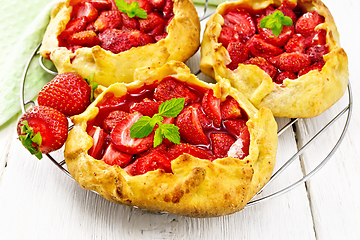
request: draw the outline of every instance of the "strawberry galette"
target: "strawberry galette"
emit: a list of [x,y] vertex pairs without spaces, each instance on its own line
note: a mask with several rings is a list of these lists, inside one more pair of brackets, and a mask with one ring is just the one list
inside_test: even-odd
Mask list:
[[93,103],[82,114],[71,117],[74,127],[70,132],[65,147],[65,159],[69,172],[81,187],[97,192],[105,198],[117,203],[134,206],[158,212],[168,212],[191,217],[214,217],[233,213],[242,209],[270,178],[275,162],[277,147],[277,126],[271,111],[267,108],[255,109],[244,96],[226,82],[220,82],[215,85],[199,81],[182,62],[171,61],[159,68],[149,67],[137,69],[134,75],[135,81],[131,83],[116,83],[107,88],[98,87],[97,91],[99,95]]
[[191,0],[91,0],[63,0],[54,6],[51,13],[51,19],[44,36],[40,52],[43,57],[52,60],[59,73],[68,72],[78,72],[83,78],[88,78],[94,73],[93,80],[104,86],[117,82],[131,82],[135,68],[150,66],[160,66],[169,60],[185,61],[189,58],[198,50],[200,43],[200,24],[196,10]]
[[236,2],[225,3],[218,6],[216,13],[212,15],[207,23],[201,47],[201,60],[200,67],[203,73],[219,81],[223,80],[227,81],[241,92],[258,108],[265,106],[270,108],[275,116],[282,117],[310,117],[317,116],[335,103],[344,94],[348,81],[348,61],[346,53],[340,46],[339,35],[332,16],[324,4],[320,0],[299,1],[295,0],[265,1],[240,0]]

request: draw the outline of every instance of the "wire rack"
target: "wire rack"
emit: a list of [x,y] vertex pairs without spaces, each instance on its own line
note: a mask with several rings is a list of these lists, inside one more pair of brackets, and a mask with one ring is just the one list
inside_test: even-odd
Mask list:
[[[247,205],[248,207],[283,194],[293,189],[307,181],[321,169],[328,162],[339,147],[345,136],[349,125],[352,113],[352,104],[353,100],[351,86],[349,80],[347,89],[348,93],[347,105],[334,117],[327,122],[315,135],[302,146],[298,148],[298,151],[283,164],[272,176],[268,182]],[[339,137],[325,158],[319,162],[317,166],[307,173],[302,175],[303,177],[289,184],[281,189],[268,194],[264,196],[259,197],[263,190],[285,171],[298,157],[306,151],[311,144],[330,128],[331,125],[338,121],[342,115],[346,114],[346,119],[343,125],[342,131]],[[24,114],[26,111],[26,106],[29,105],[33,106],[37,104],[33,100],[25,101],[24,96],[25,83],[28,73],[30,65],[36,56],[38,56],[41,43],[39,43],[33,51],[24,69],[21,81],[20,97],[21,105],[21,109]],[[62,172],[74,180],[66,168],[65,160],[62,159],[59,161],[50,154],[45,154]],[[204,3],[202,16],[199,16],[201,22],[207,19],[214,13],[213,11],[209,12],[208,7],[208,0]],[[293,128],[299,119],[292,119],[282,128],[278,132],[278,137],[286,131]],[[43,70],[50,74],[55,76],[57,72],[51,70],[44,65],[44,60],[40,55],[39,60],[39,64]],[[201,74],[201,70],[197,70],[194,74],[197,75]],[[73,127],[70,125],[69,130]],[[278,145],[281,145],[280,140]]]

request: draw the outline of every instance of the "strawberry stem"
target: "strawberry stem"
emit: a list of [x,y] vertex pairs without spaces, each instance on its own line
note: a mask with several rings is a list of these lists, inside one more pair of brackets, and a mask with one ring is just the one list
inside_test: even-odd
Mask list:
[[21,129],[21,134],[19,137],[19,139],[24,147],[28,149],[28,150],[31,154],[36,156],[39,160],[42,159],[42,154],[39,148],[40,145],[41,147],[42,142],[42,138],[40,132],[36,133],[36,135],[33,129],[33,128],[29,126],[27,121],[26,120],[21,122],[22,125],[20,129]]

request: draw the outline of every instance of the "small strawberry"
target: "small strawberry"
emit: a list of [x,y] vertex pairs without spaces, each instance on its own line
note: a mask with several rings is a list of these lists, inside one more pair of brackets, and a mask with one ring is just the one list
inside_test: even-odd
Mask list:
[[154,92],[154,99],[161,102],[164,102],[171,99],[176,98],[185,98],[185,105],[186,105],[195,101],[198,97],[192,92],[190,88],[187,87],[184,83],[177,80],[173,77],[169,76],[169,77],[164,78],[156,88]]
[[204,132],[197,114],[197,109],[191,105],[186,107],[182,110],[182,111],[178,116],[175,124],[179,129],[180,137],[185,141],[191,144],[206,144],[210,143]]
[[221,104],[221,111],[222,119],[224,120],[236,118],[241,118],[242,115],[241,110],[239,104],[235,99],[231,97],[227,97],[227,99],[223,102]]
[[224,26],[227,27],[234,29],[234,31],[238,33],[239,37],[241,40],[245,40],[249,38],[250,36],[254,35],[256,31],[256,27],[254,22],[250,14],[245,11],[229,11],[224,17]]
[[296,73],[300,71],[302,69],[310,65],[311,63],[310,57],[308,55],[301,53],[293,52],[295,53],[284,53],[280,55],[279,64],[279,69],[283,71],[286,71]]
[[216,158],[222,158],[227,157],[227,154],[231,146],[235,143],[235,139],[230,135],[225,133],[213,133],[209,135],[212,143],[213,153],[214,154]]
[[102,11],[111,9],[111,3],[105,0],[89,0],[89,4],[90,2],[98,11]]
[[328,46],[324,45],[314,45],[316,46],[309,47],[306,51],[305,53],[310,56],[312,63],[319,62],[325,61],[324,60],[323,56],[327,54],[329,51]]
[[297,77],[297,75],[291,72],[279,72],[281,73],[277,74],[274,80],[274,82],[278,84],[282,84],[284,79],[296,79]]
[[150,133],[147,137],[141,138],[131,138],[130,133],[130,129],[134,123],[142,117],[142,114],[136,112],[131,114],[130,114],[120,121],[117,124],[113,129],[110,134],[111,142],[118,150],[128,154],[136,154],[144,151],[149,149],[153,146],[154,132]]
[[126,166],[130,163],[132,159],[132,155],[124,153],[116,149],[113,145],[114,144],[109,144],[109,145],[106,149],[102,158],[100,159],[109,165],[116,165],[121,167],[125,167]]
[[314,12],[308,12],[302,15],[297,21],[295,25],[295,29],[296,33],[300,33],[301,34],[305,37],[307,37],[311,35],[315,32],[315,27],[320,24],[324,22],[324,17],[320,16],[317,12],[313,11]]
[[265,59],[266,58],[260,57],[253,57],[244,62],[243,64],[248,64],[255,65],[262,69],[263,70],[272,78],[273,78],[276,76],[277,72],[276,68]]
[[264,41],[260,36],[261,35],[256,34],[248,40],[247,45],[252,55],[256,57],[260,57],[267,58],[278,55],[283,52],[283,49],[282,49]]
[[212,154],[210,153],[206,150],[199,148],[187,143],[183,143],[179,144],[176,144],[171,146],[168,150],[172,160],[175,159],[181,155],[186,153],[198,158],[203,159],[207,159],[209,160],[213,158]]
[[94,23],[94,26],[96,31],[100,31],[102,32],[106,30],[106,29],[110,29],[117,28],[121,26],[122,20],[121,15],[119,11],[102,11],[99,16]]
[[79,74],[75,73],[61,73],[54,78],[40,90],[38,97],[38,101],[39,105],[48,106],[56,109],[61,112],[67,116],[71,116],[79,114],[83,112],[87,107],[90,104],[91,90],[90,86],[87,83]]
[[17,126],[17,132],[19,139],[25,147],[29,150],[31,154],[35,155],[38,159],[42,159],[42,153],[46,154],[61,148],[65,142],[67,138],[68,130],[68,121],[65,116],[65,115],[54,109],[49,107],[43,106],[35,106],[27,111],[19,120]]
[[212,120],[215,127],[220,127],[221,125],[221,115],[220,104],[221,100],[218,98],[214,96],[214,92],[213,89],[209,89],[204,95],[202,101],[201,100],[201,105],[205,114]]
[[299,77],[313,70],[318,70],[319,72],[323,69],[322,68],[325,64],[325,62],[323,61],[319,62],[317,62],[300,70],[298,74]]
[[139,112],[143,115],[151,117],[159,111],[159,107],[161,104],[161,102],[156,102],[147,98],[146,98],[139,102],[140,103],[135,103],[131,106],[129,111],[130,113]]
[[111,133],[112,129],[116,126],[116,124],[128,115],[130,114],[128,113],[123,111],[117,110],[113,110],[115,111],[110,112],[108,116],[104,119],[103,123],[103,127],[106,133]]
[[86,17],[82,17],[77,19],[71,20],[67,23],[65,30],[60,33],[59,38],[64,39],[65,39],[69,36],[77,32],[79,32],[85,30],[87,23]]
[[94,158],[100,160],[104,150],[105,146],[105,138],[108,136],[104,130],[99,127],[93,126],[92,126],[88,132],[88,134],[93,140],[93,146],[89,149],[88,154]]
[[289,40],[284,47],[284,48],[288,53],[293,52],[297,52],[304,53],[306,48],[306,38],[304,37],[300,34],[294,34]]
[[230,42],[227,48],[231,61],[231,63],[227,65],[228,68],[232,70],[235,70],[238,66],[238,64],[242,63],[246,60],[248,59],[249,52],[245,44],[244,44],[240,42]]
[[73,7],[72,16],[74,19],[84,17],[86,18],[87,22],[92,22],[96,20],[98,16],[98,11],[93,4],[92,4],[88,2],[84,2],[83,4],[77,5]]
[[137,159],[132,166],[130,172],[132,176],[140,175],[144,174],[149,171],[153,171],[159,169],[161,169],[167,173],[171,173],[172,172],[171,167],[171,162],[167,155],[163,154],[162,152],[158,151],[154,150],[156,151],[153,151],[149,154],[143,157]]
[[219,44],[220,42],[226,49],[230,43],[233,42],[235,43],[240,42],[239,34],[232,28],[231,27],[227,27],[223,26],[218,39]]
[[99,45],[100,43],[99,39],[97,35],[94,31],[88,30],[84,30],[86,31],[81,31],[73,34],[68,37],[67,40],[68,44],[73,45],[80,45],[86,47],[92,47],[96,45]]

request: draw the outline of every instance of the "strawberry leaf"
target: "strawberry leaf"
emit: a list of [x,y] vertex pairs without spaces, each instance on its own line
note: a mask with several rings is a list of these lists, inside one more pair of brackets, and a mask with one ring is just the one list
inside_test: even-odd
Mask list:
[[289,27],[290,26],[294,23],[293,22],[291,18],[287,16],[284,15],[281,11],[277,10],[273,12],[273,14],[267,16],[261,19],[260,23],[260,27],[262,28],[266,28],[271,29],[275,37],[278,37],[282,31],[284,25]]

